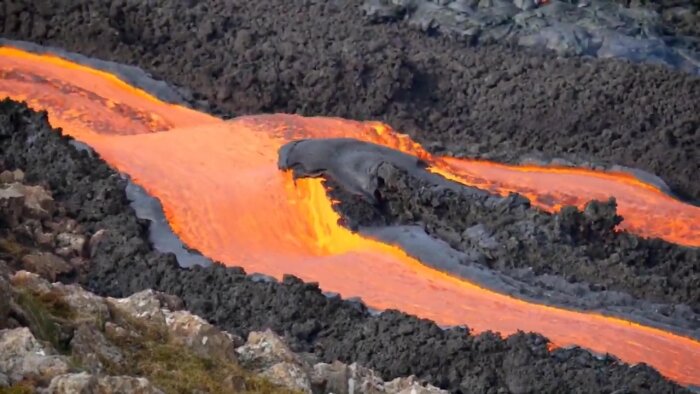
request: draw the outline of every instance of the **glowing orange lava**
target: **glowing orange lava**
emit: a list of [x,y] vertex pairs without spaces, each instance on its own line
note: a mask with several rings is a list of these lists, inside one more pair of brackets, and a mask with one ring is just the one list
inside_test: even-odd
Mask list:
[[[507,335],[519,330],[540,332],[559,345],[577,344],[601,353],[609,352],[628,362],[646,362],[678,382],[700,385],[700,342],[664,331],[597,314],[577,312],[525,302],[427,268],[394,247],[360,237],[337,224],[338,218],[319,180],[293,181],[290,175],[277,170],[277,148],[292,139],[347,136],[386,144],[433,160],[407,137],[399,136],[381,124],[329,118],[306,118],[290,115],[269,115],[242,117],[227,122],[187,109],[162,103],[108,75],[55,58],[0,47],[0,95],[27,100],[35,107],[48,110],[51,123],[92,146],[105,160],[134,179],[162,201],[168,220],[184,242],[217,260],[280,278],[285,273],[291,273],[347,297],[358,296],[375,309],[395,308],[447,325],[467,324],[476,332],[492,329]],[[519,186],[520,179],[507,179],[508,168],[521,179],[534,171],[548,174],[553,202],[572,178],[578,183],[568,192],[589,197],[598,190],[598,178],[573,171],[505,167],[481,163],[485,170],[462,161],[435,159],[435,165],[468,183],[499,178],[499,193]],[[653,202],[660,208],[671,207],[683,213],[675,227],[689,230],[692,241],[697,235],[691,224],[698,212],[649,188],[612,177],[603,190],[643,195],[639,198],[632,196],[631,214]],[[528,184],[527,193],[538,194],[539,185]],[[655,223],[639,221],[642,230]],[[627,200],[619,196],[621,210]]]

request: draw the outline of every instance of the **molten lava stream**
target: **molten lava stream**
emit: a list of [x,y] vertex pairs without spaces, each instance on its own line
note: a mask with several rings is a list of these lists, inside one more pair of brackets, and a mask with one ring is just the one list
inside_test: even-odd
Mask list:
[[[49,112],[51,122],[92,146],[113,166],[129,174],[162,202],[169,221],[183,241],[215,259],[280,278],[286,272],[310,281],[317,281],[324,290],[338,292],[344,296],[361,296],[369,306],[381,309],[395,308],[447,325],[467,324],[475,331],[495,330],[507,335],[519,330],[541,332],[559,346],[577,344],[601,353],[609,352],[628,362],[646,362],[681,383],[700,385],[700,342],[674,334],[614,318],[534,304],[496,293],[426,267],[396,248],[363,238],[337,225],[338,218],[319,180],[292,181],[290,175],[276,170],[277,150],[282,144],[297,138],[350,136],[384,143],[423,155],[417,145],[377,124],[326,118],[304,118],[288,115],[251,116],[225,122],[175,106],[159,103],[154,98],[96,72],[52,58],[0,49],[1,66],[0,95],[30,99],[32,104]],[[562,172],[560,183],[567,184],[567,174]],[[595,189],[593,180],[584,184]],[[131,124],[135,129],[120,129]],[[206,125],[189,127],[198,122]]]
[[510,166],[482,161],[450,158],[439,158],[432,170],[449,179],[503,195],[516,192],[527,197],[534,205],[550,212],[557,211],[564,205],[572,205],[583,208],[588,201],[595,199],[605,201],[611,196],[615,196],[618,204],[618,212],[624,219],[619,228],[644,236],[661,238],[674,243],[695,247],[700,246],[700,208],[680,202],[654,187],[644,183],[628,174],[595,172],[590,170],[569,168],[553,168],[530,166]]

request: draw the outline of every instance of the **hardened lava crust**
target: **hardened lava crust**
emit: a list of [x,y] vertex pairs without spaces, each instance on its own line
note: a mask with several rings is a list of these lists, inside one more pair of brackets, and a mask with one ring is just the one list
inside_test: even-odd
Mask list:
[[[52,45],[107,60],[138,66],[160,79],[191,89],[194,100],[208,101],[213,112],[227,116],[266,112],[282,112],[381,120],[417,139],[434,152],[515,162],[534,157],[541,160],[563,159],[578,165],[609,166],[615,164],[644,170],[662,177],[676,194],[695,202],[700,198],[700,119],[700,78],[659,66],[635,65],[620,60],[564,58],[504,43],[474,46],[409,28],[402,23],[372,23],[363,12],[363,0],[338,1],[274,0],[235,2],[220,0],[192,1],[140,0],[55,2],[46,0],[11,0],[0,5],[0,34],[5,37]],[[694,5],[682,1],[640,2],[658,10],[667,20],[664,34],[698,35],[692,21]]]

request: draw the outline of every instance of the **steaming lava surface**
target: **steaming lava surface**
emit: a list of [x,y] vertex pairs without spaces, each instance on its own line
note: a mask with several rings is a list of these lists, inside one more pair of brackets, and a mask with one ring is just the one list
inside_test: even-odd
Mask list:
[[[5,20],[5,35],[32,39],[136,64],[198,92],[170,88],[135,69],[60,52],[91,67],[4,47],[0,48],[0,94],[48,111],[50,124],[93,148],[111,166],[128,175],[160,200],[169,223],[181,240],[214,260],[270,276],[246,276],[242,270],[217,264],[180,270],[172,256],[154,251],[143,222],[136,219],[124,195],[125,182],[97,158],[79,152],[47,127],[46,120],[11,102],[2,102],[1,151],[4,165],[27,168],[29,177],[49,184],[89,231],[108,230],[83,283],[101,294],[121,296],[149,287],[180,295],[192,311],[237,334],[268,327],[285,334],[292,345],[327,361],[338,359],[362,362],[389,377],[413,374],[452,391],[550,392],[560,390],[675,392],[680,389],[645,366],[629,367],[607,356],[596,357],[571,345],[613,355],[630,364],[643,362],[683,385],[700,385],[700,208],[671,196],[698,198],[697,120],[700,79],[660,68],[603,61],[585,63],[497,47],[465,48],[450,41],[401,30],[391,24],[369,26],[333,5],[305,5],[305,14],[275,11],[272,20],[265,1],[251,5],[210,2],[210,7],[163,4],[157,18],[141,3],[128,5],[73,7],[64,13],[34,12],[27,30]],[[245,116],[226,121],[210,114],[224,112],[285,111],[389,120],[429,149],[382,123],[280,114]],[[161,30],[207,19],[208,33],[177,35],[157,44],[139,19],[159,20]],[[373,309],[398,309],[445,326],[467,325],[473,333],[459,329],[441,330],[433,323],[390,310],[375,317],[362,304],[322,295],[321,290],[360,298]],[[580,168],[505,165],[483,160],[490,157],[511,163],[532,155],[541,162],[560,157]],[[282,30],[290,46],[271,46],[270,34],[286,24],[278,20],[304,14],[298,31]],[[83,25],[74,23],[88,7],[94,32],[75,40]],[[324,17],[309,41],[308,15]],[[642,179],[628,174],[631,166],[655,173],[670,185],[642,171]],[[20,15],[26,5],[21,1],[1,12]],[[235,20],[243,27],[233,32],[218,30]],[[362,40],[370,35],[380,42],[370,50]],[[541,84],[547,102],[557,100],[555,108],[536,97]],[[480,160],[442,156],[437,153],[467,154]],[[215,48],[228,45],[241,50],[223,53]],[[582,167],[616,169],[600,173]],[[504,340],[487,330],[510,336]],[[576,94],[551,93],[550,88]]]

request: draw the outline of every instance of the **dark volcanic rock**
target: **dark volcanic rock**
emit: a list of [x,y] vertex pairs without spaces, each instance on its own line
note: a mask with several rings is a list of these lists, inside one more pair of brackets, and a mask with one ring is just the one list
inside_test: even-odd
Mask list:
[[[600,0],[484,0],[480,1],[464,0],[416,0],[409,2],[397,0],[365,0],[363,8],[370,22],[401,22],[412,28],[428,33],[438,32],[462,41],[472,43],[517,42],[520,46],[546,48],[564,56],[590,56],[602,58],[620,58],[636,62],[661,64],[685,71],[700,76],[700,44],[698,32],[684,27],[696,20],[697,5],[684,4],[669,8],[661,7],[647,7],[642,4],[618,4],[614,1]],[[658,8],[660,13],[655,12],[653,8]]]
[[0,103],[0,153],[8,168],[21,165],[29,177],[54,185],[54,198],[59,205],[83,207],[70,212],[88,232],[106,229],[92,251],[91,268],[83,281],[90,289],[104,295],[123,296],[149,287],[180,296],[190,311],[237,335],[244,336],[250,331],[270,328],[284,335],[296,350],[313,350],[323,361],[358,361],[378,371],[385,379],[412,374],[454,392],[611,392],[618,389],[652,393],[679,392],[683,390],[644,365],[631,367],[609,358],[598,358],[580,349],[548,351],[546,338],[533,334],[518,334],[504,340],[490,333],[474,336],[462,329],[443,330],[431,322],[391,311],[373,317],[362,305],[324,296],[318,287],[287,275],[281,283],[253,280],[240,269],[214,264],[209,267],[179,268],[173,256],[156,253],[147,241],[147,226],[137,219],[125,196],[125,182],[99,159],[79,151],[47,125],[45,115],[35,114],[22,105],[5,100]]
[[651,9],[657,12],[661,17],[664,23],[662,24],[660,34],[672,40],[674,37],[685,36],[694,38],[690,47],[700,50],[700,15],[700,3],[692,0],[650,0],[646,1],[626,0],[615,0],[615,2],[631,9]]
[[407,28],[399,23],[377,24],[366,21],[361,1],[261,1],[237,2],[211,0],[197,2],[128,0],[109,2],[85,0],[58,3],[47,0],[14,0],[0,8],[0,31],[3,36],[54,45],[98,57],[139,66],[160,78],[193,89],[195,100],[206,98],[219,113],[234,114],[269,112],[287,112],[311,115],[334,115],[358,119],[379,119],[425,143],[439,141],[452,153],[516,162],[525,155],[538,152],[576,162],[586,161],[640,168],[659,175],[680,195],[700,199],[700,134],[698,130],[700,79],[656,66],[636,66],[612,60],[557,59],[553,56],[505,46],[470,47],[462,43]]

